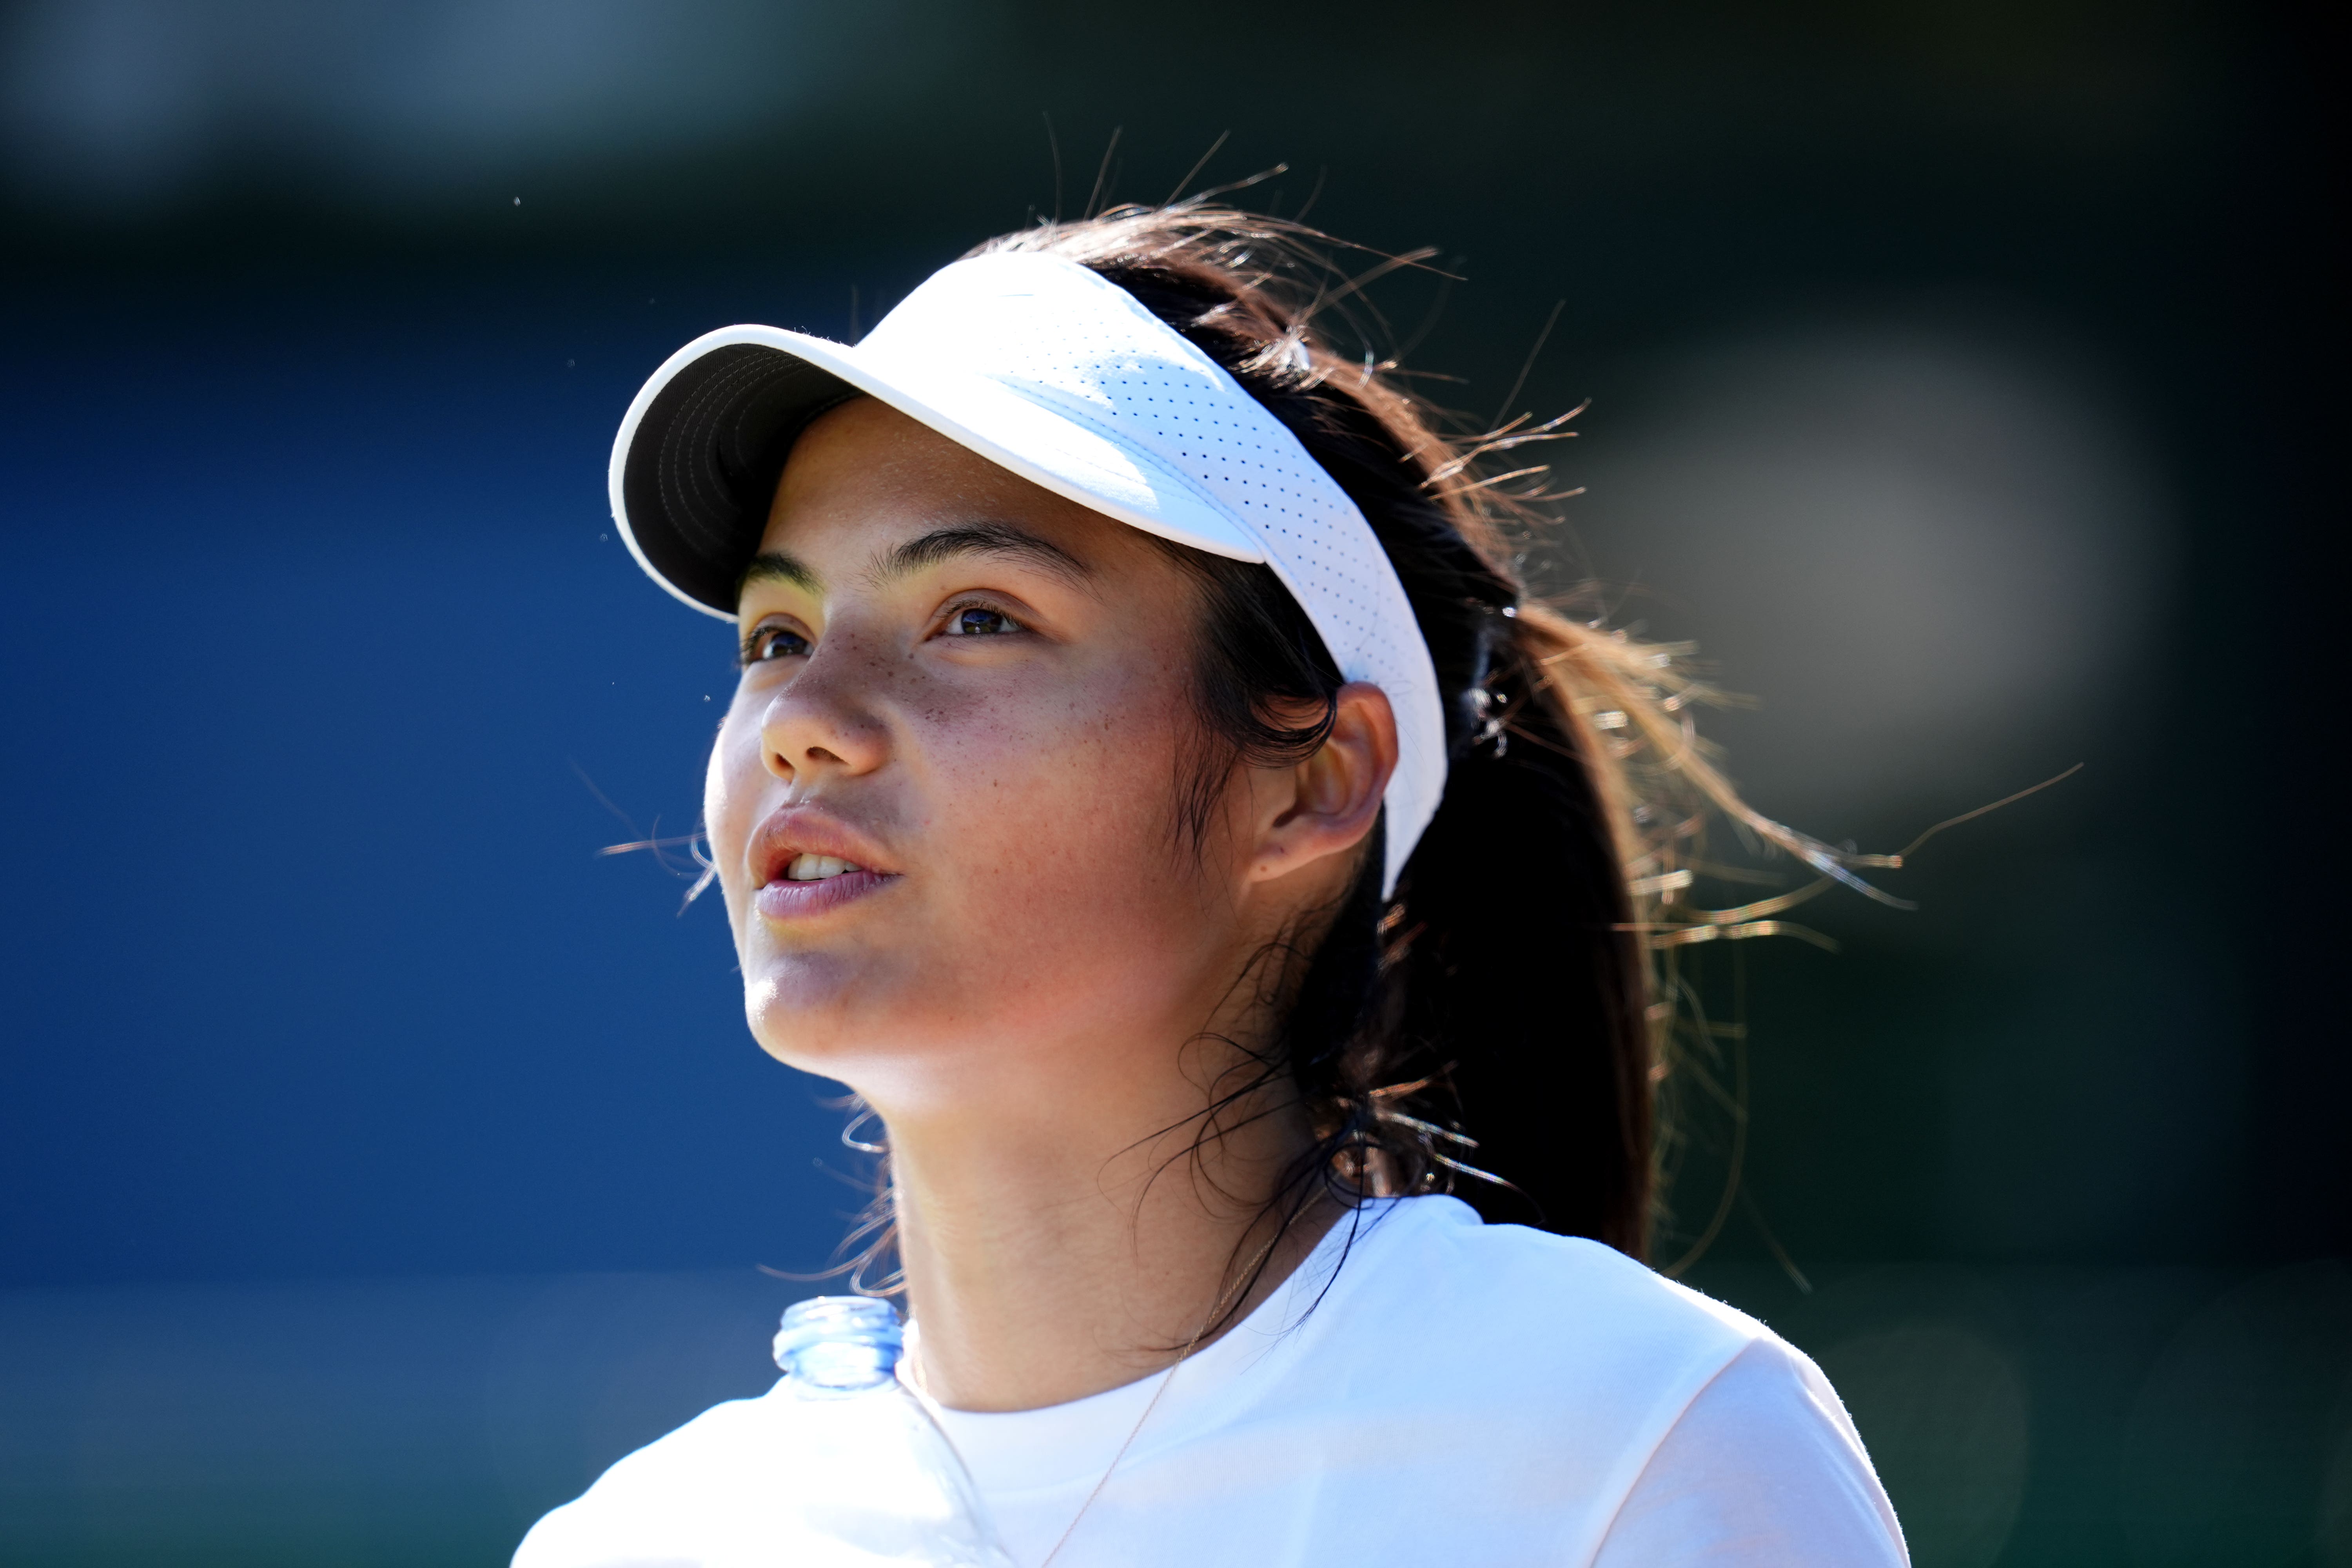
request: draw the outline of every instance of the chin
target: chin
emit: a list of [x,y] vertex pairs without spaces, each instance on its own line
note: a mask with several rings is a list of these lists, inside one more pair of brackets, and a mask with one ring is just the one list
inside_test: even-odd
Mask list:
[[937,1096],[960,1076],[948,1058],[986,1056],[985,1048],[952,1018],[929,1017],[885,978],[863,973],[863,966],[794,957],[746,975],[746,1016],[752,1036],[766,1054],[790,1068],[844,1083],[866,1098],[909,1105]]
[[1052,1036],[1055,1010],[1024,1006],[1022,998],[943,980],[936,972],[895,975],[874,965],[796,957],[747,969],[745,1000],[750,1029],[765,1054],[788,1067],[844,1084],[889,1118],[1016,1114],[1045,1099],[1068,1077],[1068,1067],[1040,1041]]
[[860,984],[847,964],[795,955],[788,959],[772,958],[759,969],[746,968],[745,1013],[752,1036],[766,1053],[789,1066],[830,1077],[841,1076],[835,1068],[843,1058],[856,1055],[853,1041],[871,1037],[870,1022],[858,1018],[860,999],[871,1000],[873,987]]

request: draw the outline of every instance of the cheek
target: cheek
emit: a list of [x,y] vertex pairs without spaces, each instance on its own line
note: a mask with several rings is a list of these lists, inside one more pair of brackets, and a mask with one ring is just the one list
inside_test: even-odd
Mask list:
[[983,703],[941,725],[935,739],[942,773],[933,796],[939,819],[926,835],[950,856],[965,915],[975,916],[968,940],[1000,963],[1020,949],[1019,965],[1031,973],[1076,961],[1099,967],[1114,942],[1167,942],[1164,926],[1197,921],[1202,882],[1175,833],[1181,701],[1156,680],[1116,680],[1027,710]]
[[739,915],[751,891],[744,884],[744,854],[754,827],[761,784],[768,779],[756,727],[731,709],[716,736],[706,771],[702,817],[714,861],[719,868],[719,886],[731,919],[740,927]]

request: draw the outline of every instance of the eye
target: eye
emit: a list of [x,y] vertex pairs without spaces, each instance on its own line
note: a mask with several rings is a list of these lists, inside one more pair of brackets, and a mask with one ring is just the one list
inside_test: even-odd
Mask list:
[[745,641],[741,661],[746,666],[784,658],[806,656],[810,650],[808,638],[787,627],[771,625],[756,627]]
[[1003,612],[983,606],[972,605],[952,611],[944,628],[944,635],[971,637],[997,636],[1018,632],[1025,629]]

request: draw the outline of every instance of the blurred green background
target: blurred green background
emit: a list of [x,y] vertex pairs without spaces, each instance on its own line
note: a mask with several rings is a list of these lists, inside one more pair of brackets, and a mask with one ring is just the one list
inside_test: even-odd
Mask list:
[[[854,1204],[826,1087],[770,1065],[743,1037],[720,921],[658,867],[594,849],[691,823],[724,639],[639,582],[603,515],[604,448],[641,377],[688,336],[741,319],[846,334],[978,238],[1097,200],[1161,200],[1226,132],[1198,184],[1287,165],[1248,199],[1384,250],[1433,244],[1457,284],[1405,277],[1378,300],[1438,396],[1471,417],[1592,402],[1556,477],[1584,490],[1530,570],[1549,585],[1601,579],[1622,623],[1694,640],[1755,706],[1709,721],[1761,809],[1871,850],[2082,762],[2068,783],[1939,838],[1890,883],[1918,912],[1828,900],[1804,916],[1843,951],[1771,942],[1745,952],[1751,1117],[1729,1218],[1689,1275],[1815,1353],[1852,1404],[1924,1565],[2352,1563],[2352,1193],[2335,905],[2312,893],[2300,827],[2337,787],[2325,760],[2337,385],[2326,51],[2281,14],[2198,0],[1537,6],[663,4],[601,0],[21,0],[0,8],[1,398],[0,724],[16,846],[0,883],[0,1563],[499,1563],[532,1517],[707,1403],[765,1386],[765,1333],[796,1287],[755,1270],[819,1267]],[[1705,1228],[1728,1173],[1722,1124],[1705,1126],[1676,1194],[1675,1252]]]

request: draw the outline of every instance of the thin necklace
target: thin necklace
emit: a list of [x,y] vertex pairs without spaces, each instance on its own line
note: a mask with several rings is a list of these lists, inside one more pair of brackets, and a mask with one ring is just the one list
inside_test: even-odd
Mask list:
[[[1192,1354],[1237,1290],[1251,1279],[1286,1230],[1286,1226],[1262,1246],[1235,1279],[1226,1287],[1206,1313],[1177,1359],[1165,1370],[1147,1404],[1108,1465],[1047,1553],[1039,1561],[1039,1568],[1049,1568],[1102,1491],[1150,1417],[1180,1367]],[[915,1369],[921,1383],[919,1363]]]
[[1161,1376],[1150,1398],[1108,1465],[1048,1552],[1040,1560],[1039,1568],[1049,1568],[1102,1491],[1149,1420],[1181,1365],[1188,1360],[1237,1289],[1252,1278],[1285,1232],[1279,1228],[1212,1305],[1180,1354]]

